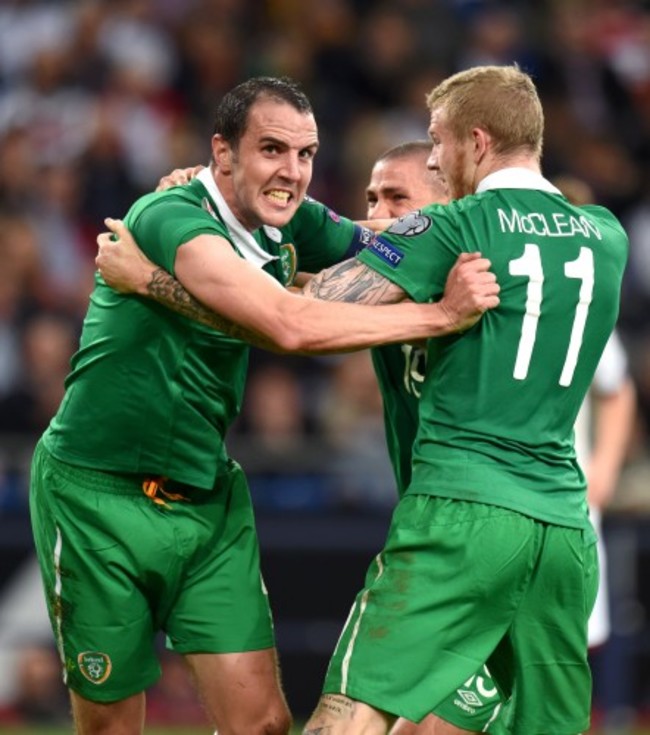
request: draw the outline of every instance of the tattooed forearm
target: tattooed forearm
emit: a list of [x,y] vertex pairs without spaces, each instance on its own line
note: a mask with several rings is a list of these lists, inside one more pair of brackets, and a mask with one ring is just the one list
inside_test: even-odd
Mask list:
[[302,291],[304,295],[324,300],[369,304],[386,304],[399,302],[404,298],[405,292],[389,280],[372,269],[355,259],[350,259],[321,272],[312,278],[305,286]]
[[258,347],[269,350],[277,351],[277,346],[268,339],[229,320],[210,310],[188,292],[179,281],[162,268],[158,268],[152,273],[150,281],[147,287],[148,294],[157,302],[175,312],[230,336],[239,339],[246,341]]

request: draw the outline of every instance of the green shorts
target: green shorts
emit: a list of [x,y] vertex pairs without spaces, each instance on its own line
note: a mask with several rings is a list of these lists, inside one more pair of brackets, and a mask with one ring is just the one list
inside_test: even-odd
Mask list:
[[71,466],[54,459],[40,443],[33,458],[30,497],[31,520],[51,623],[64,667],[66,684],[87,699],[104,703],[126,698],[149,687],[161,675],[154,642],[158,631],[165,631],[169,648],[181,653],[216,653],[258,650],[274,646],[273,628],[267,595],[260,575],[258,543],[249,493],[244,474],[235,462],[211,492],[185,488],[187,500],[167,500],[165,507],[144,496],[141,478],[115,475]]
[[513,696],[508,709],[513,731],[537,734],[574,735],[589,729],[591,678],[587,660],[587,624],[598,586],[598,562],[592,533],[578,529],[550,525],[501,507],[424,495],[405,495],[396,508],[384,550],[376,557],[368,572],[364,589],[358,594],[329,666],[323,692],[341,693],[385,711],[418,722],[446,700],[486,663],[503,697]]
[[468,679],[434,710],[434,714],[461,729],[473,732],[491,732],[496,727],[495,723],[502,710],[502,698],[487,668],[484,666]]

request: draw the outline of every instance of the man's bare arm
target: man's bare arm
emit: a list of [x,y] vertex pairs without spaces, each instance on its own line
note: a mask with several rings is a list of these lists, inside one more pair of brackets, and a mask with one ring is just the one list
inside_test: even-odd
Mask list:
[[[96,260],[96,264],[106,282],[116,290],[126,294],[132,292],[151,298],[185,316],[222,331],[224,320],[195,299],[173,276],[150,261],[139,248],[128,231],[122,229],[119,242],[112,239],[112,233],[103,233],[98,237],[99,250]],[[405,292],[387,279],[355,259],[349,259],[311,277],[300,291],[306,296],[329,301],[344,301],[349,303],[382,304],[396,303],[405,298]],[[104,222],[111,228],[116,226],[116,221],[109,218]]]
[[[356,350],[385,343],[411,341],[465,330],[474,324],[486,310],[498,304],[498,287],[492,274],[486,272],[490,262],[475,254],[466,254],[464,263],[453,268],[452,273],[473,274],[474,285],[469,292],[457,288],[465,277],[450,278],[453,288],[447,289],[441,301],[435,304],[384,304],[372,306],[356,303],[324,303],[288,292],[269,276],[238,256],[224,239],[208,235],[200,235],[180,247],[176,256],[176,274],[181,284],[192,283],[191,294],[208,309],[230,322],[239,324],[246,339],[264,346],[277,351],[316,354]],[[138,249],[122,222],[107,220],[107,224],[119,237],[114,243],[108,233],[99,237],[100,250],[95,262],[107,282],[118,290],[150,295],[151,272],[157,269]],[[136,289],[128,285],[132,280],[128,270],[117,268],[117,276],[114,280],[109,272],[127,255],[126,242],[130,245],[132,257],[134,252],[138,272]],[[166,304],[175,310],[191,308],[196,311],[196,303],[185,300],[180,304]],[[163,293],[178,296],[176,288]],[[155,295],[160,299],[160,284]]]
[[[340,301],[371,305],[381,305],[398,303],[406,299],[408,295],[403,289],[357,259],[351,259],[320,272],[307,281],[301,291],[303,295],[330,301]],[[478,318],[470,322],[464,320],[477,309],[485,311],[485,297],[490,292],[496,299],[486,308],[492,308],[498,304],[499,289],[495,276],[489,269],[490,263],[476,252],[461,254],[448,275],[443,298],[438,304],[448,313],[451,322],[464,323],[457,331],[466,331]]]
[[592,398],[595,402],[595,420],[593,444],[590,456],[586,464],[588,500],[591,505],[601,509],[605,508],[612,499],[633,431],[636,411],[636,387],[629,375],[619,388],[611,394],[597,394]]
[[[262,335],[247,329],[209,309],[198,300],[176,279],[169,273],[149,260],[125,231],[119,241],[114,241],[111,233],[102,233],[98,238],[99,251],[96,260],[96,264],[105,281],[116,290],[122,293],[135,293],[153,300],[178,314],[235,338],[244,340],[258,347],[272,351],[276,349],[271,341]],[[115,220],[106,219],[108,227],[115,227]]]
[[146,287],[147,295],[162,305],[184,316],[230,336],[250,343],[257,347],[272,351],[277,351],[277,345],[263,335],[245,328],[234,322],[207,308],[187,291],[182,284],[162,268],[156,268],[151,274],[151,278]]
[[402,289],[380,274],[357,259],[351,259],[342,262],[317,274],[303,287],[302,292],[305,296],[331,301],[341,301],[353,303],[375,304],[373,305],[396,303],[404,299],[407,295]]
[[[127,229],[122,227],[119,242],[113,242],[111,233],[104,233],[98,237],[99,251],[96,264],[108,284],[122,293],[132,292],[154,299],[166,307],[227,334],[249,341],[257,346],[273,349],[264,337],[251,333],[208,308],[195,298],[171,275],[148,260],[138,247]],[[406,297],[402,289],[356,259],[351,259],[323,271],[309,279],[302,289],[302,295],[325,300],[376,305],[397,303]],[[497,305],[499,288],[493,275],[488,269],[490,261],[480,258],[478,253],[461,255],[448,277],[443,306],[451,322],[459,324],[459,331],[472,325],[465,323],[466,314],[479,313]],[[111,229],[118,226],[115,220],[107,219],[106,223]]]

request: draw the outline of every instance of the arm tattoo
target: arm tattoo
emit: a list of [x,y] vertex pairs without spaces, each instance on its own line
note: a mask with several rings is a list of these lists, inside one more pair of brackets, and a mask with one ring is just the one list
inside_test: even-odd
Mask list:
[[308,282],[303,289],[303,294],[315,298],[325,300],[378,305],[383,304],[396,303],[404,298],[405,293],[402,289],[380,274],[357,260],[350,259],[319,273]]
[[249,342],[255,346],[272,351],[278,351],[274,343],[256,332],[247,329],[229,320],[206,307],[186,290],[183,285],[170,274],[162,268],[157,268],[152,274],[147,289],[149,296],[158,303],[175,312],[185,317],[221,332],[231,337]]

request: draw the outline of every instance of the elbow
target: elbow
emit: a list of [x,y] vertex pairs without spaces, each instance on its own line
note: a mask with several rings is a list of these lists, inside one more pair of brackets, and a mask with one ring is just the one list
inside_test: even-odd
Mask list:
[[277,352],[286,354],[301,353],[308,351],[308,342],[305,336],[301,335],[299,331],[293,328],[277,326],[271,338],[273,342],[274,347]]
[[297,353],[307,353],[314,348],[307,315],[303,313],[302,305],[297,300],[293,300],[280,309],[273,320],[272,334],[268,335],[277,351],[288,354]]

